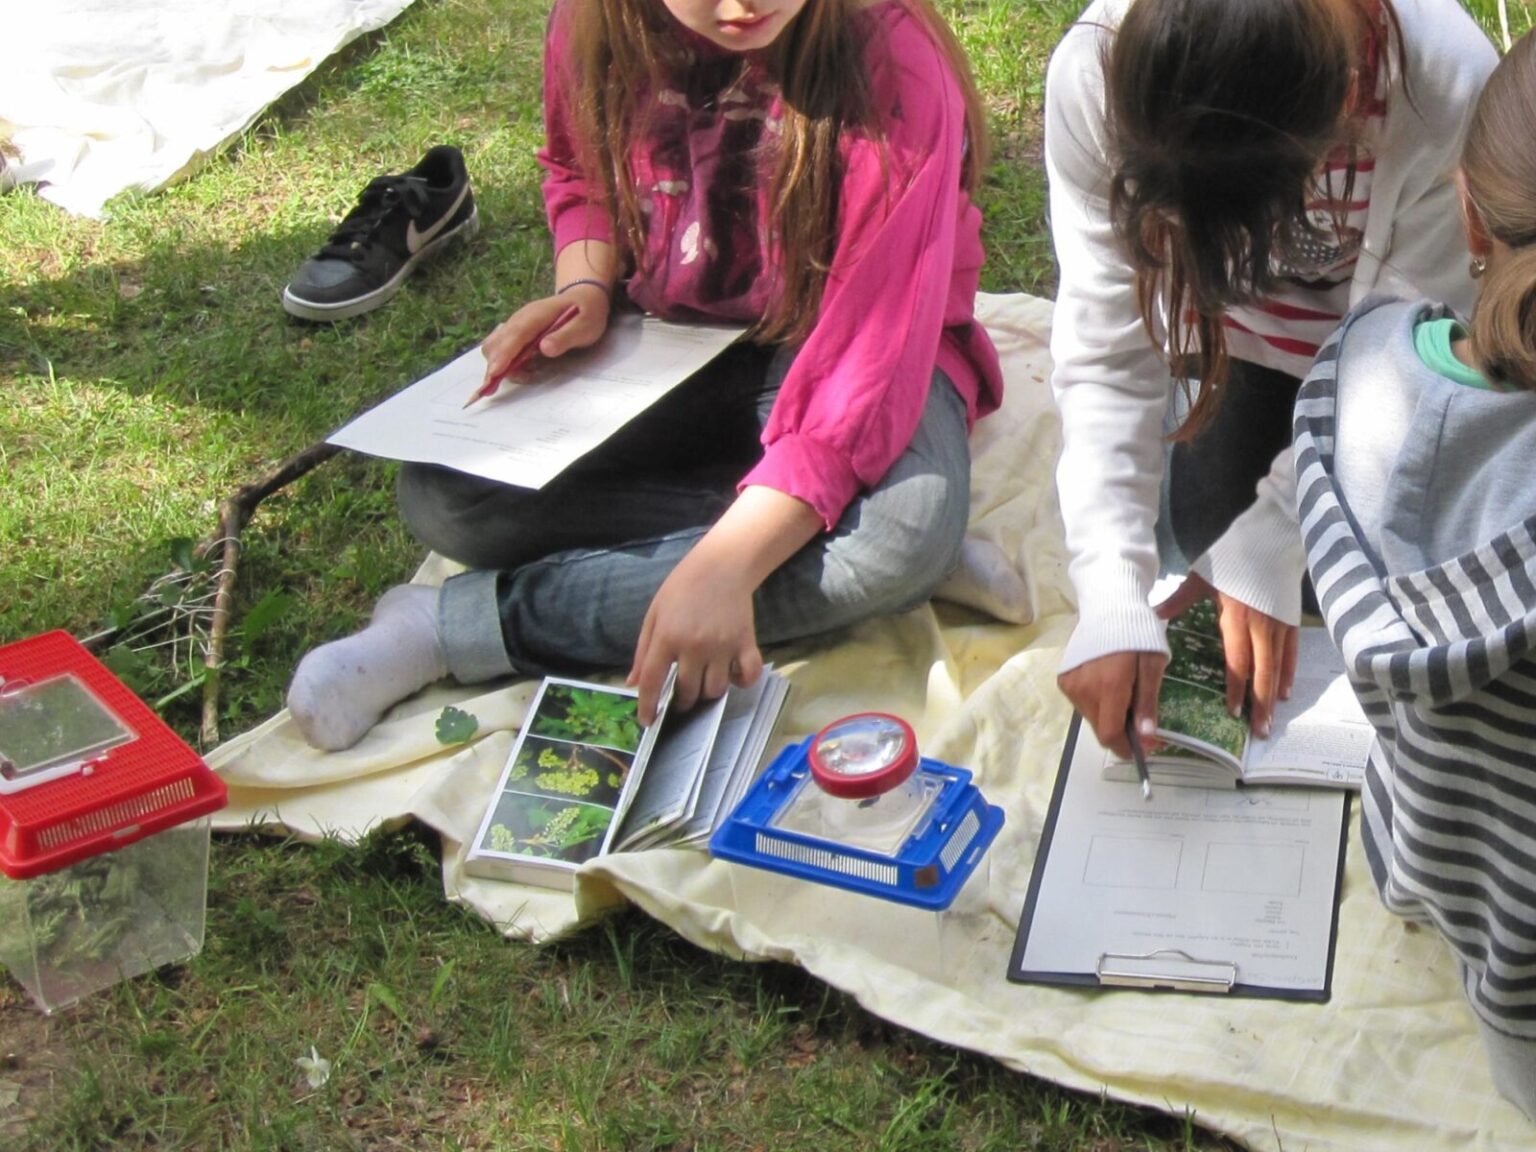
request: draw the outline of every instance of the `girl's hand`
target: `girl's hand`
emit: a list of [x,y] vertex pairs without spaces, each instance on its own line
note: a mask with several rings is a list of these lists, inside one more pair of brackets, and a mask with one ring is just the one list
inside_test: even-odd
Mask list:
[[1150,750],[1157,721],[1157,700],[1167,656],[1159,652],[1116,652],[1090,661],[1059,675],[1059,688],[1091,727],[1099,744],[1121,758],[1130,758],[1132,753],[1126,737],[1126,719],[1134,703],[1134,726],[1144,750]]
[[509,366],[533,339],[569,308],[576,308],[576,314],[539,343],[537,352],[547,358],[555,358],[574,348],[586,347],[597,342],[606,330],[611,311],[610,297],[597,285],[580,284],[563,293],[532,301],[521,308],[490,333],[481,346],[486,362],[485,383],[505,375]]
[[687,710],[701,698],[719,697],[731,683],[744,687],[756,682],[764,664],[755,639],[753,594],[767,577],[822,530],[821,516],[799,499],[765,486],[747,485],[721,517],[692,548],[657,590],[644,620],[628,682],[639,687],[639,712],[642,723],[653,723],[660,690],[671,664],[679,666],[674,695],[680,709]]
[[1226,704],[1231,715],[1241,716],[1245,695],[1249,701],[1249,729],[1261,739],[1269,735],[1275,701],[1290,697],[1296,669],[1299,634],[1298,628],[1257,610],[1215,589],[1200,576],[1190,574],[1173,595],[1156,607],[1162,619],[1174,619],[1201,599],[1209,597],[1216,602],[1226,666]]
[[672,663],[678,664],[673,701],[684,712],[700,700],[722,696],[729,684],[748,687],[760,676],[764,664],[754,636],[753,585],[738,578],[734,573],[710,567],[696,548],[678,564],[655,595],[644,620],[628,683],[639,688],[639,719],[647,726],[654,721],[661,688]]

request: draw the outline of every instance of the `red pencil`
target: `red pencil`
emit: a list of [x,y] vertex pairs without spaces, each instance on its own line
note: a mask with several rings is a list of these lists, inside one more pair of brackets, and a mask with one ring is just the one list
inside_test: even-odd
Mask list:
[[554,320],[529,341],[500,374],[484,381],[466,401],[463,407],[467,409],[477,401],[494,395],[507,377],[526,370],[540,354],[539,347],[543,340],[563,326],[578,314],[579,307],[572,305],[563,310]]

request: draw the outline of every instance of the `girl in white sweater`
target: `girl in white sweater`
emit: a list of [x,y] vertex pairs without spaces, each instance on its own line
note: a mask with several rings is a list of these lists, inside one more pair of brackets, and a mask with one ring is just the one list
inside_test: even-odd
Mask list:
[[1045,150],[1060,284],[1053,326],[1053,384],[1065,431],[1058,481],[1080,617],[1062,661],[1060,685],[1106,746],[1127,755],[1125,721],[1133,707],[1137,733],[1150,737],[1167,647],[1149,593],[1160,569],[1193,573],[1161,613],[1170,616],[1204,593],[1217,598],[1228,658],[1228,703],[1236,713],[1248,695],[1254,729],[1265,732],[1274,700],[1289,691],[1305,561],[1295,519],[1289,433],[1294,392],[1319,345],[1353,304],[1374,290],[1428,296],[1466,310],[1474,298],[1458,225],[1453,173],[1472,105],[1497,55],[1457,0],[1095,0],[1055,50],[1047,76]]

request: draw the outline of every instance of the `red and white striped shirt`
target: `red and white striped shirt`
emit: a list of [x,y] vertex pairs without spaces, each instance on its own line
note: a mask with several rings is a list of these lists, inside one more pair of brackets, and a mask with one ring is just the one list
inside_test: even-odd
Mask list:
[[1223,320],[1229,355],[1301,378],[1306,375],[1318,351],[1348,311],[1351,284],[1367,217],[1375,163],[1368,142],[1379,138],[1386,111],[1387,69],[1381,65],[1389,34],[1385,13],[1378,12],[1378,21],[1361,55],[1360,90],[1370,94],[1361,112],[1365,121],[1354,165],[1353,181],[1349,179],[1350,150],[1341,146],[1329,156],[1307,207],[1309,221],[1322,239],[1305,243],[1274,266],[1284,277],[1277,292],[1266,299],[1230,310]]

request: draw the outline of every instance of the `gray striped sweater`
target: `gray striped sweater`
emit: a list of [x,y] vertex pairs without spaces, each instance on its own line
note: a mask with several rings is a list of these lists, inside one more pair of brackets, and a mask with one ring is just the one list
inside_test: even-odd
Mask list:
[[1494,1029],[1520,1038],[1536,1039],[1536,589],[1536,394],[1492,393],[1454,383],[1425,368],[1412,347],[1412,328],[1419,319],[1447,314],[1438,307],[1368,300],[1351,313],[1322,349],[1298,395],[1295,424],[1298,503],[1309,566],[1326,621],[1377,736],[1367,767],[1363,824],[1366,855],[1385,904],[1400,915],[1433,922],[1452,945],[1463,967],[1467,994],[1476,1013]]

